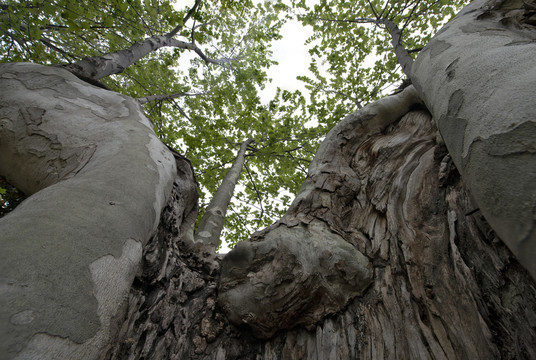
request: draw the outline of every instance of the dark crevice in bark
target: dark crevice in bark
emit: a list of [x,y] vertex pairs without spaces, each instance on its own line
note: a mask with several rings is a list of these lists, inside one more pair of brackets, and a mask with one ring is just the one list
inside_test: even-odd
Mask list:
[[115,342],[111,345],[103,359],[214,359],[218,352],[226,354],[228,359],[254,359],[260,350],[260,343],[249,334],[230,325],[216,304],[217,289],[216,284],[220,260],[212,247],[192,242],[186,234],[193,226],[197,212],[197,186],[191,165],[187,159],[174,152],[178,170],[171,196],[162,213],[159,227],[156,234],[144,249],[142,271],[136,276]]
[[[183,161],[179,168],[183,180],[176,183],[172,197],[163,214],[159,231],[144,253],[145,269],[138,277],[131,292],[127,314],[119,332],[118,342],[110,348],[108,359],[182,359],[283,359],[326,358],[356,359],[403,358],[443,358],[534,359],[536,346],[536,297],[533,281],[494,234],[479,213],[466,216],[474,207],[455,168],[446,171],[441,164],[449,159],[444,145],[435,142],[437,132],[426,111],[416,111],[379,133],[368,136],[357,144],[351,142],[339,149],[350,155],[349,166],[352,172],[346,172],[345,182],[359,184],[349,199],[343,183],[318,182],[319,189],[326,188],[333,200],[307,215],[326,217],[326,211],[344,214],[344,220],[337,224],[346,240],[370,258],[374,274],[372,284],[349,304],[306,329],[299,326],[289,330],[281,330],[268,340],[255,339],[248,325],[237,327],[229,323],[216,301],[219,260],[210,256],[208,249],[180,238],[194,218],[180,204],[190,203],[188,192],[195,197],[194,186],[187,191],[177,185],[189,177],[194,185],[192,169]],[[272,263],[293,267],[291,261],[273,256],[256,263],[252,271]],[[238,250],[226,255],[234,261],[249,263],[248,253]],[[318,301],[322,296],[311,293],[310,301]],[[297,301],[296,294],[292,294],[286,301]]]
[[6,215],[10,212],[14,210],[27,196],[20,190],[8,182],[6,178],[0,175],[0,189],[4,189],[6,193],[0,193],[0,218]]

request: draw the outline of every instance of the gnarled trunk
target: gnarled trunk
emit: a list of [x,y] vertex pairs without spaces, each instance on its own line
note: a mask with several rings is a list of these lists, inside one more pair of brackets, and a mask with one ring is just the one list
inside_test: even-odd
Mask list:
[[[1,251],[0,358],[129,359],[377,359],[423,358],[536,359],[536,292],[534,280],[500,239],[504,226],[498,222],[478,184],[491,184],[477,170],[491,158],[490,164],[501,169],[505,154],[529,162],[519,179],[530,179],[534,162],[530,146],[515,139],[532,140],[524,135],[534,124],[525,81],[523,91],[509,96],[524,105],[502,113],[501,133],[487,133],[482,140],[474,139],[476,122],[489,119],[471,115],[484,113],[485,97],[477,96],[484,86],[477,78],[455,90],[456,78],[469,72],[471,59],[451,59],[472,43],[464,38],[460,46],[441,38],[451,31],[470,37],[485,29],[486,35],[508,39],[534,30],[508,28],[524,11],[506,11],[501,4],[483,8],[481,2],[467,9],[412,66],[416,87],[368,106],[346,118],[332,130],[320,148],[302,190],[283,219],[220,259],[211,246],[190,241],[197,212],[196,184],[190,164],[178,154],[173,155],[157,140],[134,100],[84,83],[61,69],[25,64],[1,65],[2,92],[0,96],[0,172],[32,196],[0,221]],[[476,159],[465,158],[465,139],[473,141]],[[530,181],[523,184],[529,199],[534,199],[534,185]],[[513,44],[533,52],[534,42]],[[462,118],[469,135],[455,127]],[[523,252],[514,251],[532,271]],[[524,201],[520,201],[521,219],[530,218],[523,210]],[[486,224],[485,215],[497,229],[497,234]],[[440,142],[436,122],[446,142]],[[501,197],[501,191],[490,194],[490,198]],[[504,41],[499,41],[500,54],[504,52]],[[438,69],[426,64],[438,60]],[[501,174],[506,183],[511,174]],[[535,75],[529,66],[527,77]]]
[[[487,224],[470,198],[443,144],[437,144],[437,130],[426,109],[415,109],[381,128],[374,126],[370,117],[353,115],[340,126],[327,139],[333,146],[324,146],[325,152],[315,160],[321,170],[309,177],[302,190],[309,195],[299,197],[282,221],[256,236],[250,245],[241,245],[224,258],[219,294],[217,273],[203,263],[203,250],[191,248],[184,241],[172,242],[173,234],[163,243],[170,255],[166,271],[156,271],[166,275],[156,283],[153,275],[139,277],[131,293],[128,317],[111,358],[154,359],[375,359],[426,358],[530,359],[536,356],[536,294],[533,281]],[[323,286],[344,287],[356,273],[334,275],[317,269],[333,268],[343,272],[341,249],[320,246],[341,238],[370,260],[371,274],[358,296],[347,300],[332,296]],[[245,287],[250,280],[257,292],[258,308],[245,304],[244,324],[233,325],[229,320],[239,323],[235,314],[229,315],[228,303],[238,299],[224,292],[232,286]],[[319,258],[313,283],[300,283],[306,276],[295,272],[308,266],[297,261],[316,253]],[[306,254],[292,254],[293,244],[285,244],[285,240],[302,244],[311,239],[310,247],[303,250]],[[266,278],[276,270],[286,271],[292,276],[277,276],[263,284],[258,281],[267,267]],[[261,305],[286,287],[288,297],[279,296],[267,309]],[[270,320],[265,314],[279,314],[275,306],[282,306],[280,322]],[[341,149],[335,157],[330,149]],[[331,313],[322,319],[322,310]],[[309,236],[299,241],[299,234]],[[334,301],[330,308],[324,301]],[[273,241],[281,247],[269,246]],[[252,337],[251,325],[257,338]]]

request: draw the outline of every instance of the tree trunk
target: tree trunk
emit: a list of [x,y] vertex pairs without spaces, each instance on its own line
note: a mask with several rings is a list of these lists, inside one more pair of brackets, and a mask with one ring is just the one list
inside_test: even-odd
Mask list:
[[[352,115],[332,131],[315,161],[318,171],[312,171],[298,198],[281,222],[254,237],[252,244],[242,243],[223,259],[222,277],[218,285],[218,269],[211,268],[213,261],[199,243],[195,249],[178,236],[171,205],[165,210],[159,232],[165,237],[148,246],[144,257],[147,270],[135,281],[129,300],[128,312],[116,343],[105,358],[114,359],[401,359],[447,359],[460,358],[483,359],[530,359],[536,357],[536,293],[533,281],[487,224],[472,202],[443,144],[436,142],[437,131],[426,109],[417,109],[378,128],[369,113]],[[245,316],[249,324],[235,326],[228,321],[234,317],[225,311],[225,292],[234,278],[237,283],[260,278],[263,266],[271,268],[265,276],[280,268],[292,274],[268,279],[258,295],[259,315],[270,310],[262,307],[265,297],[272,299],[291,280],[301,275],[296,272],[299,254],[268,246],[261,249],[275,249],[280,253],[266,252],[265,258],[254,262],[247,248],[260,249],[262,242],[276,242],[280,247],[293,248],[284,241],[303,241],[293,234],[321,235],[332,244],[341,237],[371,260],[372,278],[362,294],[324,319],[314,317],[306,309],[331,298],[313,282],[280,299],[284,309],[283,328],[272,327],[264,335],[262,323],[274,325],[263,318],[260,325],[255,324],[258,315]],[[309,246],[321,258],[316,265],[323,267],[343,258],[336,246],[321,249],[322,242]],[[324,273],[314,277],[315,281],[341,286],[345,279]],[[304,305],[293,317],[288,308],[297,303]],[[278,242],[277,237],[287,233],[292,234]],[[152,256],[154,250],[168,255]],[[252,337],[251,325],[257,337]]]
[[[347,117],[329,133],[313,161],[306,182],[284,218],[240,245],[221,260],[211,246],[191,241],[197,210],[197,190],[192,168],[185,158],[169,152],[158,140],[133,99],[87,85],[62,69],[26,64],[1,64],[0,125],[0,173],[31,196],[0,221],[2,284],[0,288],[0,359],[9,359],[415,359],[536,359],[536,288],[534,280],[503,243],[487,223],[480,209],[483,200],[474,194],[479,180],[467,169],[455,140],[462,144],[466,133],[442,131],[446,144],[439,140],[438,129],[449,124],[436,116],[446,109],[446,118],[468,113],[481,86],[478,82],[463,85],[464,94],[444,97],[426,92],[427,80],[440,89],[444,72],[423,70],[418,59],[412,68],[418,86],[374,103]],[[463,14],[483,18],[509,19],[500,8],[480,9],[474,6]],[[430,55],[451,46],[431,45],[422,62],[440,61]],[[525,91],[507,94],[511,100],[525,104],[529,98]],[[456,72],[447,72],[453,80],[464,73],[461,53]],[[472,22],[462,21],[459,28],[473,30]],[[493,27],[507,26],[496,20]],[[500,151],[502,140],[493,142]]]
[[155,135],[148,119],[144,117],[136,100],[89,85],[63,69],[31,64],[2,64],[0,68],[1,93],[0,104],[0,173],[30,197],[0,221],[1,252],[0,271],[2,281],[0,301],[1,334],[0,339],[0,358],[9,359],[18,354],[19,358],[57,359],[61,358],[96,359],[109,343],[117,322],[116,317],[123,306],[135,275],[140,268],[143,249],[158,226],[161,211],[169,197],[176,172],[173,156]]
[[413,67],[412,79],[428,108],[432,113],[454,162],[460,171],[465,183],[480,210],[500,237],[536,280],[536,107],[533,99],[536,89],[536,27],[526,22],[536,10],[536,1],[490,1],[478,0],[467,7],[434,37],[420,54]]

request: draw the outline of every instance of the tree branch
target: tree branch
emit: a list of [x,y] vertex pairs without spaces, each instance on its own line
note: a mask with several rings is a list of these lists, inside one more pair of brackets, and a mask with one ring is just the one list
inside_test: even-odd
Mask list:
[[360,110],[363,107],[360,101],[355,97],[351,96],[347,94],[336,90],[330,89],[322,89],[320,90],[326,93],[331,93],[335,94],[340,95],[349,99],[353,101]]
[[411,78],[411,69],[413,62],[413,58],[409,54],[408,50],[402,45],[402,32],[398,27],[392,20],[385,18],[381,18],[375,19],[371,18],[347,19],[341,20],[337,19],[333,19],[317,18],[318,20],[334,22],[366,23],[371,23],[384,25],[389,31],[391,35],[392,40],[392,44],[395,54],[397,58],[397,62],[401,65],[404,73],[408,78]]
[[185,16],[182,21],[182,23],[175,27],[172,31],[167,34],[167,36],[171,38],[178,34],[178,33],[184,26],[184,25],[198,9],[201,3],[201,0],[196,0],[195,4],[194,5],[188,12]]
[[248,139],[242,143],[239,150],[236,158],[231,168],[224,178],[221,185],[217,190],[207,208],[198,228],[195,238],[195,242],[201,242],[205,244],[217,247],[220,242],[220,235],[224,225],[226,212],[228,208],[241,172],[245,162],[245,156],[247,148],[253,141],[253,139]]
[[264,216],[264,208],[262,203],[262,199],[259,191],[258,190],[255,182],[247,165],[247,164],[244,163],[244,166],[246,170],[251,183],[256,194],[257,200],[259,204],[261,213],[260,214],[259,218],[261,218],[261,220]]
[[392,41],[392,45],[394,49],[398,62],[402,67],[404,74],[409,78],[411,78],[411,68],[413,64],[413,59],[407,50],[402,44],[402,34],[400,30],[396,24],[392,21],[388,19],[379,19],[375,22],[385,25],[388,29],[391,35]]
[[201,49],[194,44],[171,38],[166,35],[151,37],[136,43],[129,48],[100,56],[89,57],[75,63],[62,66],[79,77],[82,76],[87,78],[100,79],[107,76],[120,73],[150,53],[164,47],[172,47],[195,51],[206,63],[210,63],[226,67],[225,64],[235,60],[226,58],[222,59],[212,59],[205,55]]
[[41,43],[53,50],[63,55],[67,58],[75,59],[79,59],[79,57],[67,52],[53,44],[52,40],[49,39],[45,37],[42,37],[40,40]]

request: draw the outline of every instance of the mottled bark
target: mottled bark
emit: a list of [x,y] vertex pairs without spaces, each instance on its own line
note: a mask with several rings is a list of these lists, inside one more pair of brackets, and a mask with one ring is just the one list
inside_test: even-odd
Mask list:
[[[307,180],[286,215],[277,223],[237,247],[221,260],[207,244],[191,242],[197,210],[195,181],[190,164],[178,154],[171,155],[157,140],[133,99],[92,87],[59,70],[26,64],[2,65],[0,104],[0,173],[32,196],[0,221],[1,251],[0,358],[12,358],[119,359],[536,359],[536,284],[501,240],[502,224],[489,226],[476,191],[490,179],[475,177],[464,161],[464,140],[485,144],[492,159],[517,148],[524,157],[532,154],[524,142],[532,140],[530,103],[533,93],[523,77],[496,69],[493,92],[480,82],[491,55],[475,58],[482,63],[472,69],[480,75],[472,78],[468,59],[449,62],[449,49],[457,44],[433,42],[413,67],[419,94],[436,119],[420,104],[412,87],[350,115],[330,132],[311,165]],[[487,9],[472,5],[462,15],[476,18],[458,24],[462,36],[478,34],[491,47],[497,45],[494,34],[505,34],[504,39],[533,30],[518,24],[530,18],[523,9],[505,10],[515,2],[490,3]],[[493,101],[510,111],[500,113],[508,119],[519,117],[527,121],[513,123],[512,134],[495,139],[497,126],[486,107],[502,112]],[[482,139],[475,141],[475,124],[465,126],[466,132],[449,131],[449,120],[463,118],[469,123],[475,113],[482,124]],[[511,43],[528,51],[514,56],[521,65],[530,64],[533,41]],[[514,174],[522,181],[532,174],[530,163]],[[443,61],[448,61],[435,70],[425,62]],[[503,196],[501,189],[487,193],[491,199]],[[532,196],[532,182],[522,189]],[[504,43],[499,41],[498,54],[504,55]],[[490,158],[476,154],[484,166]],[[526,71],[527,80],[534,79],[530,67]],[[506,182],[512,173],[499,172]],[[437,123],[446,142],[439,140]],[[481,93],[492,99],[483,103]],[[456,82],[461,93],[452,90]]]
[[[172,241],[180,230],[174,230],[160,245],[159,256],[145,256],[147,267],[154,269],[138,277],[131,292],[128,320],[123,326],[114,351],[114,359],[427,359],[533,359],[536,355],[536,290],[532,280],[475,209],[443,144],[436,142],[438,132],[425,109],[411,112],[384,128],[341,127],[329,137],[331,146],[323,146],[327,151],[316,160],[324,167],[310,176],[304,189],[309,195],[298,200],[279,224],[256,236],[253,246],[266,240],[270,233],[288,229],[291,219],[302,218],[293,228],[308,229],[316,223],[326,224],[324,234],[328,237],[339,236],[370,259],[373,275],[370,286],[337,312],[315,323],[295,317],[297,328],[279,330],[271,339],[253,339],[249,325],[234,327],[215,301],[217,295],[217,271],[209,269],[213,260],[204,261],[203,254],[209,254],[201,245],[190,247],[183,241]],[[280,267],[292,272],[296,263],[280,257],[270,260],[274,268]],[[303,294],[294,292],[286,299],[288,303],[299,302]],[[340,283],[341,279],[320,276],[314,280]],[[337,148],[335,163],[330,171],[328,159]],[[324,294],[318,293],[311,302],[322,302]],[[331,259],[325,252],[317,251],[318,258]],[[354,114],[354,123],[368,124]],[[240,250],[227,256],[238,257],[244,252]],[[164,215],[173,225],[175,216]],[[156,283],[154,274],[164,274]],[[290,277],[281,277],[281,282],[288,282]],[[340,177],[339,169],[344,169],[344,176]],[[225,258],[224,263],[238,260]],[[270,289],[277,289],[277,280]],[[147,249],[158,249],[153,244]]]
[[134,99],[88,85],[63,69],[31,64],[1,64],[0,69],[0,173],[30,197],[0,220],[0,236],[2,248],[0,255],[0,358],[79,359],[96,359],[113,336],[114,319],[140,265],[143,248],[157,227],[161,210],[171,191],[175,167],[171,154],[155,135],[149,122]]
[[478,0],[467,7],[435,36],[419,55],[413,67],[412,80],[433,115],[452,158],[478,207],[498,235],[536,279],[536,107],[533,99],[536,89],[536,28],[530,21],[536,2]]

